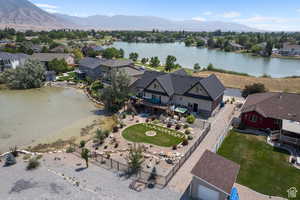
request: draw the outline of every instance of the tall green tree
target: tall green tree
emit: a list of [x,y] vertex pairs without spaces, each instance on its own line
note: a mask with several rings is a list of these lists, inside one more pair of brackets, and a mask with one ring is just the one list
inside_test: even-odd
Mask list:
[[24,89],[37,88],[41,87],[45,78],[44,76],[45,72],[44,66],[38,61],[33,60],[29,60],[23,65],[25,66],[18,67],[15,69],[10,69],[6,70],[1,74],[1,78],[2,80],[9,88],[14,89]]
[[130,171],[132,174],[136,174],[140,171],[142,167],[142,163],[144,162],[143,150],[142,146],[134,144],[130,149],[129,152],[128,156],[126,158],[128,164],[130,169]]
[[133,52],[129,54],[129,59],[134,60],[132,61],[137,61],[138,57],[139,57],[138,53],[134,52]]
[[255,83],[251,85],[246,85],[244,89],[242,91],[242,96],[245,98],[249,95],[257,93],[262,93],[267,91],[267,89],[266,89],[264,84],[260,83]]
[[150,66],[154,68],[161,66],[160,65],[160,59],[159,61],[158,57],[151,57],[150,62]]
[[112,113],[118,112],[125,104],[129,97],[130,93],[129,89],[130,79],[125,72],[120,71],[118,72],[113,70],[111,74],[111,85],[105,88],[101,91],[100,97],[104,105],[106,111]]
[[68,65],[64,59],[56,59],[55,57],[55,59],[49,62],[48,63],[48,69],[56,72],[57,73],[63,73],[69,71]]
[[89,161],[88,163],[89,159],[90,155],[89,156],[90,151],[88,149],[84,148],[83,147],[81,154],[82,159],[84,159],[86,163],[86,168],[90,167],[89,166]]
[[176,58],[175,56],[169,55],[168,55],[166,59],[165,68],[166,71],[170,71],[175,67],[175,63],[177,59]]

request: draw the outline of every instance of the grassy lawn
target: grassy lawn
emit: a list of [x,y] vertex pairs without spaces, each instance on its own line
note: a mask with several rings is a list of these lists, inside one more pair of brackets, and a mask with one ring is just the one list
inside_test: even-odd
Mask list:
[[[141,143],[145,143],[152,144],[164,147],[171,147],[176,144],[176,145],[182,142],[183,140],[182,138],[176,137],[167,133],[157,130],[145,126],[145,124],[136,124],[125,129],[122,134],[125,139],[134,142]],[[148,136],[144,133],[151,130],[156,131],[157,134],[154,136]],[[161,128],[168,130],[170,130],[171,129],[164,128],[159,126],[155,126]],[[183,135],[183,134],[179,132],[173,131],[174,132]]]
[[279,196],[287,198],[287,190],[291,187],[296,187],[299,191],[300,187],[300,170],[293,167],[288,163],[289,154],[281,149],[274,148],[266,143],[266,138],[262,136],[257,136],[242,134],[232,131],[224,141],[218,152],[221,155],[241,165],[241,167],[237,181],[238,183],[248,187],[258,192],[268,195]]

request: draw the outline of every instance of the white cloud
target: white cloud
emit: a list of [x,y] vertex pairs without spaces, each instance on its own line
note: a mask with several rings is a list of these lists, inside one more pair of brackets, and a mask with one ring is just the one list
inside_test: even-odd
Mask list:
[[300,12],[300,8],[295,10],[298,12]]
[[202,21],[200,22],[206,21],[206,19],[202,17],[193,17],[192,19],[198,21]]
[[240,19],[234,19],[233,22],[241,23],[242,24],[263,30],[278,31],[283,31],[281,30],[288,31],[299,31],[300,29],[299,22],[300,24],[300,19],[292,18],[285,18],[277,17],[263,16],[257,15],[252,17]]
[[59,11],[57,9],[59,8],[57,6],[48,4],[35,4],[35,5],[44,10],[50,13],[55,13]]
[[203,13],[203,15],[208,16],[212,15],[213,13],[209,11],[207,11]]
[[47,9],[45,8],[50,9],[57,9],[58,7],[54,5],[44,4],[34,4],[37,6],[41,8],[44,8]]
[[235,11],[230,11],[232,12],[226,12],[221,15],[222,17],[227,18],[235,18],[241,16],[241,14],[240,13]]
[[44,10],[50,13],[57,13],[58,11],[54,9],[47,8],[45,9]]

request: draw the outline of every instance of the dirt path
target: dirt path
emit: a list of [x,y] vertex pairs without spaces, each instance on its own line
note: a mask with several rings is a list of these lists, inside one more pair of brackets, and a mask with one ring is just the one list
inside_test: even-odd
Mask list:
[[195,76],[205,76],[205,77],[213,73],[217,75],[218,77],[226,87],[242,89],[247,85],[255,83],[263,83],[269,91],[277,92],[280,91],[296,93],[300,93],[300,78],[265,78],[259,77],[245,76],[237,75],[222,73],[206,71],[202,72],[200,72],[195,74]]

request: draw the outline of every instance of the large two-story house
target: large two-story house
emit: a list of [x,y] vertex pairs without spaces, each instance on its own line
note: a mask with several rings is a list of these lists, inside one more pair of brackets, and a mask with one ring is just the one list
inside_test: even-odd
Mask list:
[[105,80],[109,80],[110,76],[112,70],[121,71],[125,72],[131,79],[132,83],[133,82],[140,78],[141,76],[144,72],[144,70],[140,70],[140,69],[135,67],[133,61],[129,60],[121,59],[123,60],[98,58],[86,57],[79,61],[79,65],[75,71],[80,79],[84,79],[88,77],[94,80],[100,79]]
[[26,60],[28,57],[28,55],[20,53],[13,54],[11,53],[4,52],[0,52],[0,72],[5,71],[3,70],[12,68],[14,69],[24,64]]
[[166,73],[154,71],[146,71],[141,78],[132,85],[132,89],[137,95],[137,97],[141,98],[144,106],[156,107],[158,109],[166,109],[170,107],[177,107],[184,108],[191,112],[199,113],[204,116],[211,116],[222,103],[225,89],[223,85],[215,75],[211,75],[205,78],[190,76],[186,74],[184,70],[180,70],[173,73]]

